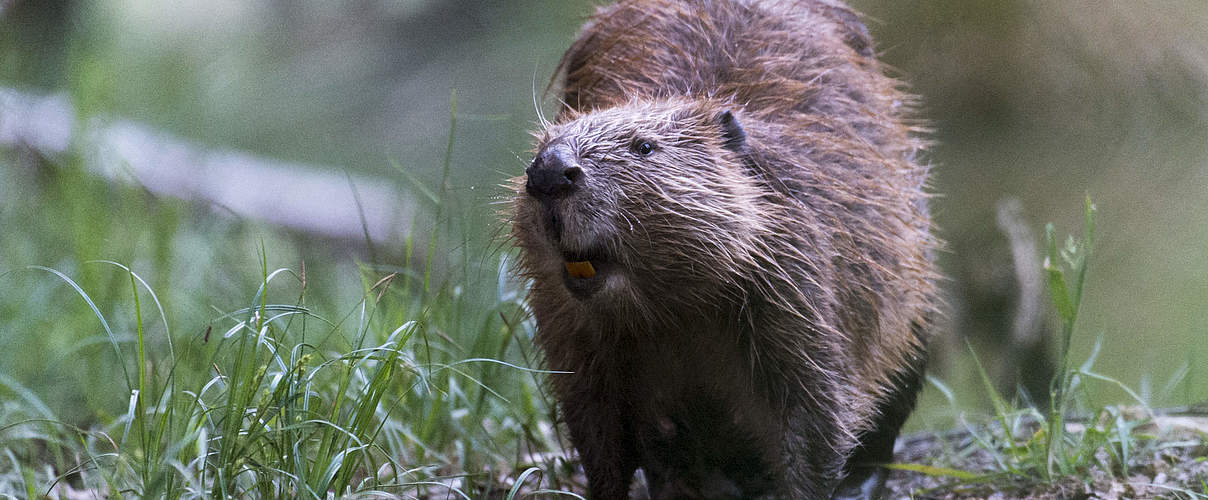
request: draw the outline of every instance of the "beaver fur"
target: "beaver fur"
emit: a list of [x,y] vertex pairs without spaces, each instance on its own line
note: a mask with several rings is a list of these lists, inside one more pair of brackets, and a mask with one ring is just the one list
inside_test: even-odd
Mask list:
[[[651,498],[825,498],[832,495],[874,497],[885,473],[874,465],[890,460],[897,433],[914,405],[937,299],[932,254],[935,248],[925,190],[928,167],[918,159],[926,144],[911,114],[913,100],[875,59],[867,30],[851,10],[830,0],[632,0],[601,8],[587,23],[562,60],[562,110],[537,135],[536,157],[524,176],[513,179],[510,217],[522,274],[532,281],[528,299],[537,327],[536,338],[550,369],[569,372],[550,376],[562,418],[579,453],[593,499],[627,498],[635,469],[643,468]],[[591,274],[568,274],[568,263],[590,263]]]

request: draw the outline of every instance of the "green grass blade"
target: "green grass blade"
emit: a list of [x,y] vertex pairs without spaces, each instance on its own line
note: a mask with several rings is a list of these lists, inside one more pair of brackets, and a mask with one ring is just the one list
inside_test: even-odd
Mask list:
[[91,309],[99,321],[108,336],[116,354],[118,362],[121,367],[129,390],[134,390],[134,384],[130,377],[125,359],[116,336],[112,330],[104,316],[88,294],[73,280],[61,272],[48,267],[40,266],[28,266],[29,269],[35,269],[45,271],[54,274],[72,287],[84,300]]
[[884,465],[885,468],[919,473],[935,477],[950,477],[958,479],[962,481],[976,481],[984,479],[982,475],[977,474],[962,470],[950,468],[931,466],[922,464],[904,463],[893,463]]
[[516,479],[512,487],[506,497],[506,500],[514,500],[522,487],[523,487],[528,477],[534,474],[540,474],[542,469],[535,467],[530,467],[519,475]]

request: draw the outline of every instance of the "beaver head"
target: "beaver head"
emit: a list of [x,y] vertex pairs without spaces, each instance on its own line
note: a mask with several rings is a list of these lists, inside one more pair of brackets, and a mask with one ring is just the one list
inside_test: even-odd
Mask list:
[[703,303],[739,286],[741,270],[753,261],[767,213],[760,213],[764,191],[746,158],[747,136],[735,113],[719,102],[699,99],[664,99],[641,101],[580,114],[570,113],[538,134],[536,154],[524,177],[514,178],[513,235],[521,250],[522,269],[533,281],[533,293],[551,299],[604,307],[641,305],[641,310],[660,303]]

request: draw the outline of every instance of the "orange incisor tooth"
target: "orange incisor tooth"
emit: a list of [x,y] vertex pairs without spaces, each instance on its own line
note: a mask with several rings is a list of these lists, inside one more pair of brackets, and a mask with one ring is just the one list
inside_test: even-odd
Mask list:
[[580,262],[566,262],[565,267],[569,275],[574,278],[591,278],[596,275],[596,271],[590,261],[582,261]]

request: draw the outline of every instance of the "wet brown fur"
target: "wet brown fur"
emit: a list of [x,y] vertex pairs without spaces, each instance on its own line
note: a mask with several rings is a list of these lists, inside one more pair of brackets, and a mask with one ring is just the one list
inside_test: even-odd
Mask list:
[[[935,248],[924,189],[928,168],[917,159],[925,144],[910,118],[912,99],[872,56],[871,42],[855,14],[833,0],[771,1],[643,0],[603,7],[586,25],[562,61],[564,109],[539,135],[537,151],[560,146],[572,152],[584,171],[582,188],[549,209],[524,193],[525,177],[513,179],[512,235],[521,250],[521,270],[532,282],[529,301],[549,368],[574,372],[550,377],[565,421],[583,460],[594,498],[624,498],[634,468],[644,467],[656,498],[824,498],[834,489],[847,459],[907,375],[921,370],[926,335],[937,303],[931,254]],[[604,288],[586,299],[576,298],[563,286],[562,267],[567,255],[591,251],[607,257]],[[735,142],[719,122],[728,110],[746,134]],[[648,157],[634,153],[633,144],[644,140],[658,146]]]

